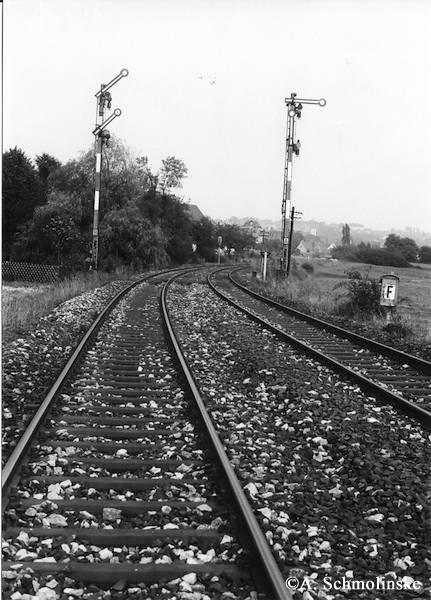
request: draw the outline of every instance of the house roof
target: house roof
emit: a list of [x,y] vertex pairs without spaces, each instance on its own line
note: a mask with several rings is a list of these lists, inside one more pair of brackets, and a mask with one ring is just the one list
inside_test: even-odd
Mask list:
[[248,220],[243,224],[244,229],[245,228],[254,229],[262,228],[261,227],[260,223],[256,220],[252,219]]
[[324,248],[317,242],[302,240],[301,241],[295,249],[295,252],[301,253],[306,253],[321,252]]
[[185,206],[188,213],[193,222],[197,222],[201,221],[204,217],[204,216],[200,209],[199,209],[197,205],[187,204]]

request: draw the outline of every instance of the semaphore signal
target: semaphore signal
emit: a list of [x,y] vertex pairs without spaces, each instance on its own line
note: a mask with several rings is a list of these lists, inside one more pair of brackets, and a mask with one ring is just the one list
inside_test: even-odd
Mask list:
[[95,182],[94,210],[91,258],[91,268],[97,271],[98,263],[99,219],[100,192],[101,186],[101,176],[102,146],[109,143],[110,133],[105,127],[118,116],[122,114],[120,109],[117,108],[109,117],[105,119],[106,108],[111,109],[112,96],[108,90],[121,79],[129,74],[128,69],[123,69],[112,81],[107,84],[101,84],[101,88],[95,95],[97,99],[96,122],[96,127],[93,132],[96,138],[96,159]]
[[289,274],[290,264],[289,245],[290,237],[288,234],[288,215],[291,210],[291,189],[293,154],[299,156],[301,144],[299,140],[295,140],[295,131],[296,119],[300,119],[302,110],[304,104],[311,104],[318,105],[322,107],[326,106],[326,100],[322,98],[317,100],[311,99],[296,99],[296,93],[292,93],[290,98],[285,98],[288,114],[287,123],[285,168],[282,207],[282,245],[281,268],[281,274],[287,277]]

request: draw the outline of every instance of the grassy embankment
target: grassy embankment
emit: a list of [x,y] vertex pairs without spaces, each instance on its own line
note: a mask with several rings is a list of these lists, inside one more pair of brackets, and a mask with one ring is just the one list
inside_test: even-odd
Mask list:
[[[400,277],[398,302],[394,314],[394,320],[405,328],[407,337],[428,347],[431,343],[431,265],[425,264],[407,268],[390,267],[316,259],[309,261],[302,259],[295,259],[297,268],[293,270],[288,282],[270,276],[265,283],[259,282],[272,295],[307,305],[310,309],[332,316],[342,315],[341,307],[346,298],[346,287],[335,287],[347,279],[346,270],[351,269],[359,270],[364,278],[368,271],[368,278],[379,280],[381,276],[392,273]],[[385,316],[366,315],[355,314],[356,321],[380,331],[387,325]]]
[[102,286],[110,281],[117,279],[128,279],[127,275],[117,273],[110,275],[102,273],[87,273],[77,275],[59,282],[50,284],[31,283],[19,281],[15,282],[3,282],[2,289],[2,333],[3,343],[17,338],[33,328],[39,318],[50,313],[54,308],[69,299],[90,290]]

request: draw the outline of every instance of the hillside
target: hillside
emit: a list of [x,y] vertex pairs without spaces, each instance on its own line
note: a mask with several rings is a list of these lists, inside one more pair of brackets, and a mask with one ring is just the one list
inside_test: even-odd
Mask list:
[[[408,237],[413,239],[419,247],[424,245],[431,246],[431,233],[422,231],[408,227],[403,230],[374,230],[357,223],[348,223],[350,230],[352,243],[356,244],[362,242],[382,245],[389,234],[393,233],[401,237]],[[312,220],[297,220],[295,223],[295,230],[300,231],[305,234],[312,234],[324,239],[328,245],[332,243],[337,244],[341,242],[342,230],[343,223],[328,223]],[[224,222],[241,225],[250,219],[257,220],[264,230],[270,231],[271,229],[281,231],[281,221],[274,221],[247,216],[242,218],[232,217]]]

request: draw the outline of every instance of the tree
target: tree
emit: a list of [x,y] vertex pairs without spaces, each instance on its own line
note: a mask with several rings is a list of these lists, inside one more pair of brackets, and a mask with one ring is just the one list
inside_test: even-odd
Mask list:
[[147,191],[152,183],[151,179],[152,175],[148,166],[148,157],[137,157],[117,136],[112,136],[108,146],[104,146],[102,154],[101,187],[101,207],[106,213],[110,210],[123,207],[129,202],[137,202],[140,197]]
[[[115,135],[104,148],[102,154],[99,235],[102,267],[114,268],[117,264],[142,269],[153,264],[162,264],[169,259],[184,262],[192,256],[193,224],[185,209],[185,205],[168,190],[181,186],[181,180],[188,173],[184,163],[172,156],[163,161],[163,167],[156,175],[152,175],[146,156],[136,156]],[[63,164],[46,152],[36,157],[36,169],[20,150],[16,149],[4,156],[3,184],[6,195],[4,202],[4,232],[3,242],[9,256],[11,252],[22,260],[50,262],[82,262],[88,256],[93,218],[95,158],[95,149],[91,148],[77,159]],[[17,237],[13,244],[14,233]]]
[[165,235],[167,240],[167,252],[172,261],[185,262],[190,259],[192,254],[193,233],[193,223],[186,209],[186,205],[173,195],[162,195],[152,186],[142,197],[138,203],[140,214],[147,219],[155,226],[161,228]]
[[23,224],[31,218],[36,207],[44,202],[43,192],[36,169],[22,150],[16,147],[3,154],[2,191],[3,195],[2,202],[2,244],[3,258],[8,261],[12,248],[14,235]]
[[299,245],[305,238],[302,232],[298,230],[294,231],[293,230],[292,239],[292,251],[295,251],[296,249]]
[[162,161],[162,167],[159,171],[158,176],[158,181],[162,194],[165,195],[168,190],[172,188],[177,188],[182,186],[181,182],[183,178],[187,176],[188,170],[183,161],[172,156],[171,156]]
[[35,161],[37,166],[39,179],[41,184],[41,188],[43,193],[45,203],[48,199],[49,185],[49,179],[52,173],[61,167],[61,162],[52,156],[44,152],[41,156],[37,155]]
[[342,228],[342,246],[348,246],[352,243],[351,242],[350,228],[348,224],[344,224]]
[[[115,136],[111,136],[109,146],[104,146],[102,156],[100,206],[100,223],[111,210],[116,210],[130,203],[139,203],[142,197],[150,187],[150,171],[148,167],[148,157],[137,157]],[[80,229],[87,239],[91,239],[91,232],[94,210],[94,191],[95,151],[93,146],[87,152],[83,152],[78,159],[69,161],[49,174],[49,189],[60,191],[75,197],[79,203],[81,216]]]
[[228,249],[228,255],[233,248],[237,252],[241,252],[247,248],[252,248],[255,244],[255,238],[253,234],[237,224],[223,223],[218,223],[216,227],[216,233],[217,239],[220,235],[222,238],[222,247]]
[[123,208],[109,212],[104,219],[100,227],[100,263],[102,267],[111,270],[121,266],[125,266],[135,269],[142,269],[160,265],[166,263],[168,259],[165,249],[167,240],[159,227],[154,227],[149,220],[141,215],[137,206],[129,204]]
[[407,237],[403,238],[395,234],[389,234],[385,241],[385,247],[389,250],[401,256],[410,262],[414,262],[417,260],[417,256],[419,252],[419,249],[416,243],[413,239]]
[[211,219],[205,217],[199,221],[193,224],[193,242],[197,245],[196,252],[199,257],[211,262],[215,261],[215,250],[217,246],[217,236],[215,230],[215,226]]
[[429,264],[431,263],[431,247],[429,246],[421,246],[419,250],[419,262]]
[[79,203],[75,197],[56,191],[49,192],[48,202],[44,205],[37,207],[32,218],[23,225],[16,237],[13,251],[16,258],[27,262],[35,262],[57,264],[61,264],[65,261],[76,265],[84,261],[86,250],[86,241],[80,230],[79,224],[81,217]]
[[79,227],[83,235],[90,239],[90,232],[93,220],[94,188],[94,167],[95,163],[93,150],[81,154],[80,157],[69,161],[50,173],[49,178],[49,190],[52,192],[59,192],[65,194],[69,197],[74,199],[73,202],[79,206],[79,212],[80,218]]
[[172,260],[183,263],[191,259],[192,253],[192,245],[193,241],[192,230],[193,225],[190,217],[186,210],[186,205],[176,198],[172,196],[166,196],[162,198],[163,208],[163,216],[161,222],[161,226],[168,240],[167,249],[168,254]]
[[41,156],[37,155],[35,161],[37,166],[39,178],[44,185],[47,185],[49,177],[53,172],[61,166],[61,162],[52,156],[44,152]]

